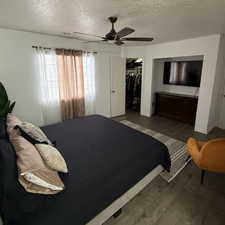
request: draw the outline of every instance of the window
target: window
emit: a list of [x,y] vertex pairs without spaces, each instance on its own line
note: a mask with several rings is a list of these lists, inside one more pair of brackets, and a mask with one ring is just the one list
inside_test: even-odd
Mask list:
[[47,94],[48,101],[46,103],[47,105],[49,102],[49,101],[54,102],[58,102],[59,100],[59,84],[57,66],[57,59],[55,54],[53,53],[55,52],[46,52],[44,55],[46,67],[45,80],[44,78],[42,83],[43,87],[43,99],[45,99]]
[[41,94],[40,98],[40,102],[42,110],[42,114],[43,122],[44,125],[55,123],[61,121],[60,105],[59,94],[59,84],[57,66],[57,58],[54,50],[52,50],[41,48],[37,48],[35,49],[38,62],[38,66],[39,80]]

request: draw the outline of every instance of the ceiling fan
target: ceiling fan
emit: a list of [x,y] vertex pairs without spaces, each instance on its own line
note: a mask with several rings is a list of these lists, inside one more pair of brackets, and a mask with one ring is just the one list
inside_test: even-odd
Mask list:
[[[107,33],[104,37],[96,35],[83,33],[77,32],[73,32],[74,34],[78,34],[90,36],[101,38],[100,42],[101,41],[106,41],[104,42],[110,41],[114,41],[114,45],[115,44],[119,46],[124,44],[124,41],[136,41],[149,42],[153,41],[153,38],[151,36],[150,38],[146,37],[124,37],[134,32],[136,31],[132,28],[126,27],[122,29],[118,32],[115,31],[114,25],[116,22],[118,18],[116,17],[110,17],[107,19],[111,22],[112,26],[112,27],[109,33]],[[92,41],[95,42],[97,41]],[[90,42],[92,42],[91,40]]]

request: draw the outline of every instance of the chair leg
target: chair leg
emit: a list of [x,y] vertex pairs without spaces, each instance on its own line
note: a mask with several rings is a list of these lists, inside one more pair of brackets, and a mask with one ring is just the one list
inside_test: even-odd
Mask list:
[[204,182],[205,170],[202,170],[201,173],[201,182],[200,182],[202,186]]
[[185,162],[188,162],[190,160],[191,156],[190,155],[186,158]]

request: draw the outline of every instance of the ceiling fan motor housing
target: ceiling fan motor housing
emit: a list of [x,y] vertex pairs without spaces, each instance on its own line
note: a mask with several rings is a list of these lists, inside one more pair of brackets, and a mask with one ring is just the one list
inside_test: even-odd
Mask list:
[[113,25],[117,20],[119,18],[116,17],[112,17],[114,16],[108,18],[108,19]]
[[105,35],[106,39],[109,40],[114,40],[116,36],[117,33],[114,28],[114,24],[117,20],[117,17],[109,17],[108,19],[112,24],[112,28],[110,32]]

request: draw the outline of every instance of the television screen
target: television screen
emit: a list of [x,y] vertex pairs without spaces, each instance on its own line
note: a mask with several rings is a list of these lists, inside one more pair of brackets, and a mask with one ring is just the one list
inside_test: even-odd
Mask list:
[[164,71],[163,82],[164,84],[179,85],[189,86],[196,87],[200,87],[200,82],[201,78],[202,68],[203,61],[176,61],[172,62],[165,62],[164,67]]

